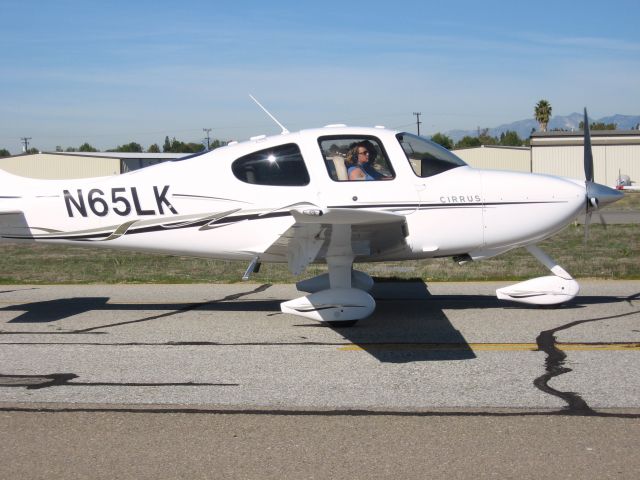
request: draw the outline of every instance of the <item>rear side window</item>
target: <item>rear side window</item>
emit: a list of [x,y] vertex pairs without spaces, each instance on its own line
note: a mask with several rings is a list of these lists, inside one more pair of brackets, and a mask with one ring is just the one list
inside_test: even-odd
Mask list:
[[299,148],[296,144],[286,144],[252,153],[239,158],[233,162],[232,167],[233,174],[241,181],[251,184],[273,186],[304,186],[309,184],[309,175]]

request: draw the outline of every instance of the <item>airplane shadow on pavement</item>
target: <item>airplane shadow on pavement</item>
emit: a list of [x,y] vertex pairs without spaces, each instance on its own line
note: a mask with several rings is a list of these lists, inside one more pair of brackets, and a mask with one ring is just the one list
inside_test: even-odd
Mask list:
[[[394,284],[390,283],[375,287],[372,293],[376,297],[377,307],[373,315],[350,328],[334,328],[318,322],[299,322],[296,317],[292,328],[333,328],[344,340],[344,345],[337,348],[356,349],[364,351],[382,362],[398,363],[446,360],[464,360],[476,358],[473,352],[459,331],[455,329],[444,313],[440,300],[444,297],[432,297],[424,283],[407,282]],[[184,303],[163,304],[155,303],[141,305],[133,303],[109,304],[110,297],[81,297],[56,299],[4,307],[0,311],[10,311],[21,312],[7,324],[50,324],[93,311],[114,311],[113,322],[82,328],[76,322],[74,330],[65,330],[64,334],[106,333],[110,328],[152,321],[196,309],[200,311],[263,312],[270,314],[279,314],[279,300],[257,300],[249,298],[236,301],[217,301],[192,304]],[[159,313],[135,319],[124,320],[118,316],[117,311],[155,311]],[[29,333],[50,334],[62,334],[57,332],[31,332]],[[486,301],[476,296],[474,304]]]
[[24,312],[20,315],[7,323],[23,323],[27,324],[40,323],[51,323],[93,310],[102,310],[106,308],[110,297],[77,297],[75,298],[65,298],[31,303],[1,308],[0,311],[22,311]]
[[393,283],[376,283],[372,292],[377,304],[374,314],[365,320],[360,321],[353,328],[334,328],[344,338],[353,343],[355,348],[365,351],[382,363],[402,363],[432,361],[469,360],[477,357],[463,336],[452,324],[444,312],[440,301],[429,292],[427,285],[421,282],[395,282]]

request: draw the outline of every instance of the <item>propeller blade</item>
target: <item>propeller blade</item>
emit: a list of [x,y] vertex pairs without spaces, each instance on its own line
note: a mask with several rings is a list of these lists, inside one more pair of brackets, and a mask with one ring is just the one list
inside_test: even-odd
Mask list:
[[585,214],[585,227],[584,242],[586,247],[589,237],[589,228],[593,212],[596,211],[605,229],[607,225],[599,209],[620,199],[623,195],[618,191],[602,185],[594,183],[594,166],[590,130],[589,121],[586,106],[584,109],[584,160],[585,182],[585,195],[586,199]]
[[592,196],[592,188],[594,177],[593,156],[592,152],[590,131],[587,110],[585,106],[584,111],[584,119],[583,123],[584,135],[584,162],[585,182],[586,204],[586,210],[584,230],[584,245],[588,245],[589,235],[589,228],[591,221],[592,211],[597,208],[597,199]]
[[584,165],[585,177],[587,182],[594,182],[594,177],[593,156],[592,152],[590,131],[587,112],[586,107],[584,110]]
[[584,243],[585,247],[588,243],[589,237],[589,228],[591,221],[592,212],[590,211],[588,212],[587,212],[585,216],[584,233]]
[[606,230],[608,225],[606,222],[604,217],[600,211],[597,211],[598,216],[600,220],[600,222],[603,226]]

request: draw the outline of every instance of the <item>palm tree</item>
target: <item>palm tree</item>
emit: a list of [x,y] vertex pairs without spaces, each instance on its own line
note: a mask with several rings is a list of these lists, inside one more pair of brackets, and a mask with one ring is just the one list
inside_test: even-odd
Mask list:
[[548,123],[551,116],[552,108],[550,104],[547,100],[542,99],[537,103],[535,107],[534,114],[536,120],[540,125],[541,131],[546,132]]

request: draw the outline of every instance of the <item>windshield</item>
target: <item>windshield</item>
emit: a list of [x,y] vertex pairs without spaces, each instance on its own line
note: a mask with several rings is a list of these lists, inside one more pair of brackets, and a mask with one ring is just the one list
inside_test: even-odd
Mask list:
[[430,177],[454,168],[466,165],[465,162],[449,151],[439,145],[424,138],[408,133],[401,133],[396,136],[406,155],[416,175],[420,177]]

